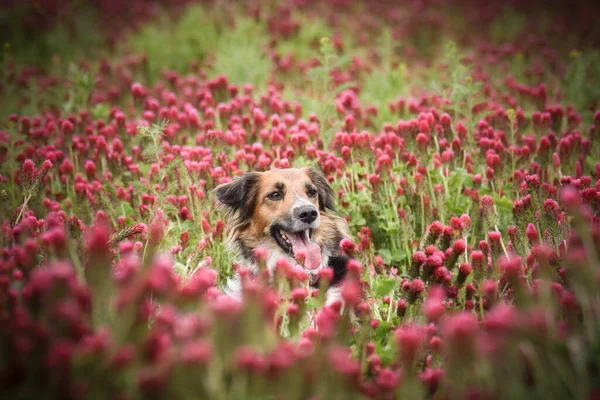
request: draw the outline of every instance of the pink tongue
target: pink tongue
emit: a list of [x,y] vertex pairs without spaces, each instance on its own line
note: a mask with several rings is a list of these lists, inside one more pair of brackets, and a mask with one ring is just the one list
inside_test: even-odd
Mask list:
[[321,251],[319,246],[308,239],[308,230],[300,233],[290,233],[286,232],[286,235],[291,243],[295,254],[302,252],[306,254],[306,258],[304,263],[304,267],[309,270],[317,269],[321,264]]

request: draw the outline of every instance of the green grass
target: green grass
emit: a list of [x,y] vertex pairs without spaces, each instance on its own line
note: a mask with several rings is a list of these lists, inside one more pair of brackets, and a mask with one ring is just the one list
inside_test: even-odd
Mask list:
[[214,63],[210,75],[214,77],[224,74],[230,83],[241,85],[251,82],[258,91],[266,88],[271,71],[271,61],[265,53],[265,47],[268,41],[268,37],[264,26],[248,18],[241,18],[236,23],[235,28],[223,31],[216,43],[216,50]]
[[167,69],[185,73],[189,71],[191,61],[195,60],[200,62],[204,60],[207,55],[218,48],[219,31],[217,22],[213,15],[209,15],[205,8],[200,6],[195,6],[187,8],[180,20],[176,21],[169,17],[165,17],[153,24],[147,24],[138,32],[130,36],[124,47],[129,49],[136,54],[145,54],[148,59],[147,74],[146,78],[151,82],[156,81],[160,76],[161,71]]
[[395,67],[390,65],[385,67],[381,70],[377,69],[364,77],[361,83],[360,99],[362,104],[366,105],[375,104],[379,106],[379,111],[377,120],[379,129],[384,122],[394,122],[397,117],[393,117],[387,105],[400,97],[407,97],[409,89],[409,84],[406,64],[403,63]]

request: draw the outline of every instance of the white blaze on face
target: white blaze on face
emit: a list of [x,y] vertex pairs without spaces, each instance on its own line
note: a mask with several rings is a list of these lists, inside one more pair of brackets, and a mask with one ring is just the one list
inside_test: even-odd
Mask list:
[[[301,196],[297,196],[292,206],[290,211],[291,215],[296,215],[296,211],[303,206],[310,206],[315,207],[315,209],[318,213],[318,209],[307,199]],[[300,221],[295,218],[293,218],[292,230],[296,232],[306,228],[306,223]],[[310,228],[313,229],[317,228],[320,224],[320,214],[317,214],[317,218],[312,222],[309,225]]]

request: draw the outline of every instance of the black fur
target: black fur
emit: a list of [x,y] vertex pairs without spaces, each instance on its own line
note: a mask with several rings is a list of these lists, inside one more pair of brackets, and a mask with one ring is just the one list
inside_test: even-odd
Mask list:
[[250,172],[235,178],[230,182],[219,186],[215,189],[215,193],[218,200],[227,207],[228,212],[236,215],[237,222],[242,225],[249,222],[252,218],[256,207],[258,192],[258,185],[260,174],[255,172]]
[[330,285],[335,286],[339,284],[345,277],[347,272],[347,265],[350,259],[351,258],[341,256],[339,257],[329,257],[329,266],[334,270],[334,276]]
[[325,211],[326,209],[335,210],[335,197],[332,189],[323,174],[314,168],[309,168],[308,173],[311,180],[317,189],[319,200],[319,207],[321,211]]
[[255,260],[254,254],[252,250],[244,244],[243,240],[240,239],[240,238],[236,238],[234,242],[236,247],[244,261],[250,262],[254,262]]
[[[336,286],[341,283],[344,279],[346,275],[347,271],[347,265],[350,259],[349,257],[341,256],[333,256],[329,258],[328,266],[333,269],[334,275],[332,280],[330,284],[331,287]],[[318,287],[320,282],[316,282],[313,286]]]

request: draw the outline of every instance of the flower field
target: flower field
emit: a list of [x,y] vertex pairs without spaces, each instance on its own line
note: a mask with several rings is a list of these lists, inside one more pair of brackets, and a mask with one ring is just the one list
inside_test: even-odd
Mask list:
[[[225,1],[137,0],[129,2],[48,0],[0,5],[6,39],[0,62],[0,397],[9,399],[397,399],[600,399],[600,44],[599,13],[586,2],[384,1],[317,0],[229,2]],[[314,167],[326,176],[336,196],[336,214],[346,219],[352,238],[340,242],[341,251],[352,258],[340,290],[343,301],[324,305],[329,270],[322,270],[320,289],[310,288],[306,271],[282,263],[271,278],[265,271],[253,277],[225,246],[228,226],[212,189],[246,172],[289,167]],[[238,272],[243,278],[243,302],[222,293],[223,283]]]

